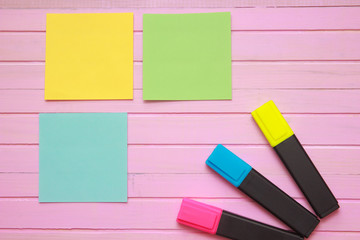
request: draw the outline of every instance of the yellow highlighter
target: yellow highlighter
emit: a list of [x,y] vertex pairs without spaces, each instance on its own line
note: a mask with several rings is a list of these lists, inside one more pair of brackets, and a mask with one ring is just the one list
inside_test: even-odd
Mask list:
[[253,117],[263,133],[282,161],[290,173],[305,196],[317,215],[322,218],[328,215],[339,208],[338,202],[323,179],[301,144],[273,101],[269,101],[251,113]]

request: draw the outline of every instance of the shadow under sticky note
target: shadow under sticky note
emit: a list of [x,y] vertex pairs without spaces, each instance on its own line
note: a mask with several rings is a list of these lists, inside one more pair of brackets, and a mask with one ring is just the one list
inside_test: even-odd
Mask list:
[[55,113],[53,114],[40,114],[39,121],[39,200],[41,202],[127,202],[127,113]]
[[85,14],[47,14],[46,32],[45,100],[68,100],[123,99],[133,99],[133,13],[87,13]]
[[229,12],[220,12],[216,13],[176,14],[143,14],[143,100],[203,100],[232,99],[231,84],[231,16]]

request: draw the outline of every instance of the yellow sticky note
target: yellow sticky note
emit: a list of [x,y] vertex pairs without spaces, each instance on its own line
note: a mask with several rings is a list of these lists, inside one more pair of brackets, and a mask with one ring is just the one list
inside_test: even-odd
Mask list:
[[47,14],[46,39],[45,93],[45,100],[81,100],[104,99],[133,99],[133,13],[87,13],[85,14]]

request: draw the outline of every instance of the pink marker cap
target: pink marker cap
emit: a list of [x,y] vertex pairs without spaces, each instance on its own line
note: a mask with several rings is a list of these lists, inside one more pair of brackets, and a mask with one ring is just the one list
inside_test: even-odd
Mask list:
[[216,233],[223,210],[219,208],[215,207],[202,203],[186,198],[184,198],[181,205],[179,213],[177,218],[177,222],[212,234],[216,234]]

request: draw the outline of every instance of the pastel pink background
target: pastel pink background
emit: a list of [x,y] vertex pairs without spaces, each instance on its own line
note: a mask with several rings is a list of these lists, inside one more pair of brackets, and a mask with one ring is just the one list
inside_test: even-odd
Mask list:
[[[198,0],[172,1],[99,1],[91,0],[69,1],[12,1],[2,0],[0,7],[35,8],[52,8],[48,9],[0,9],[0,239],[82,239],[86,240],[95,239],[220,239],[180,225],[175,221],[182,197],[190,197],[239,214],[281,227],[287,228],[272,216],[209,169],[204,163],[216,144],[223,143],[297,200],[309,208],[308,204],[250,116],[250,112],[269,99],[274,100],[303,144],[317,167],[338,199],[341,209],[321,221],[310,240],[351,240],[360,239],[360,23],[360,1],[285,1],[206,1]],[[38,204],[38,112],[115,112],[129,112],[128,203],[62,203]],[[230,11],[232,16],[233,101],[221,101],[142,102],[142,13],[181,13]],[[43,101],[46,12],[134,12],[134,101],[61,101],[47,102]],[[217,8],[191,8],[200,6]],[[148,8],[144,7],[170,7],[166,8]]]

